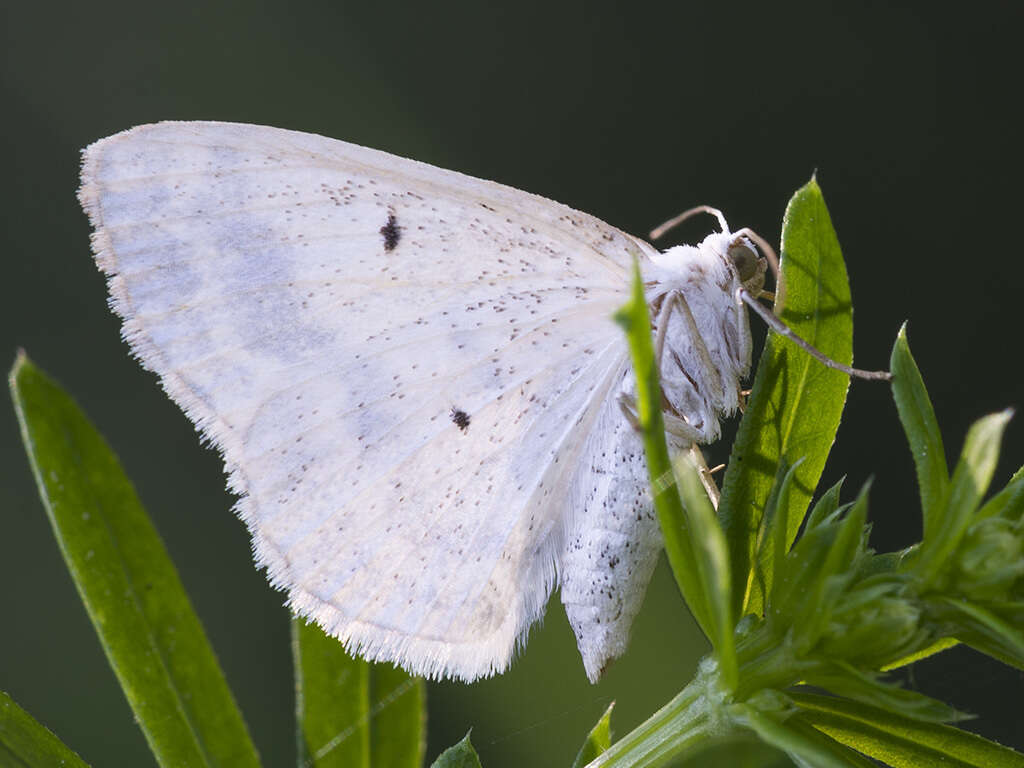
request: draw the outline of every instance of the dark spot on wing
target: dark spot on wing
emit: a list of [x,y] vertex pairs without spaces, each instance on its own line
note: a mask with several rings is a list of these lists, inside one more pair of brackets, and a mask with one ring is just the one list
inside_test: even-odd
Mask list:
[[453,407],[450,413],[450,417],[453,423],[461,429],[465,433],[470,423],[470,416],[465,411]]
[[401,237],[401,227],[398,226],[397,220],[394,214],[390,212],[387,222],[381,227],[379,231],[384,240],[384,247],[386,251],[391,251],[396,247]]

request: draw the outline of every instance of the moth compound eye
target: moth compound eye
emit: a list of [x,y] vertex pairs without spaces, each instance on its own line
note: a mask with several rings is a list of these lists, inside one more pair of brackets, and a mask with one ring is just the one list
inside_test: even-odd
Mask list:
[[758,266],[758,256],[748,247],[742,244],[735,244],[728,249],[728,256],[737,270],[741,282],[745,283],[755,276]]

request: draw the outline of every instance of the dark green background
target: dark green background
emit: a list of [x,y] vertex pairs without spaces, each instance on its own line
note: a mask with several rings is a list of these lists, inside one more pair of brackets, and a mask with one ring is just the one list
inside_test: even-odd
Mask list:
[[[735,227],[749,225],[776,242],[785,201],[816,169],[846,254],[857,312],[856,363],[881,368],[904,318],[951,451],[957,449],[970,421],[984,413],[1021,402],[1021,305],[1019,3],[970,3],[948,13],[925,3],[601,3],[499,4],[268,2],[185,2],[4,3],[0,12],[3,207],[0,354],[11,361],[19,345],[70,389],[119,452],[180,569],[269,767],[294,764],[291,675],[285,610],[251,562],[245,528],[231,515],[217,455],[201,448],[188,421],[128,355],[89,252],[88,226],[74,199],[79,148],[98,138],[140,123],[169,118],[244,121],[310,131],[375,147],[550,196],[637,234],[697,202],[720,205]],[[472,686],[431,685],[429,758],[471,727],[486,765],[567,765],[585,732],[614,697],[617,733],[633,726],[687,682],[704,647],[661,566],[626,655],[597,687],[588,685],[558,602],[508,675]],[[38,501],[9,407],[0,409],[0,686],[95,765],[151,765],[146,749],[74,592]],[[825,480],[847,473],[851,492],[873,473],[874,544],[885,549],[913,541],[919,529],[912,466],[885,386],[856,381]],[[1024,748],[1022,675],[960,649],[914,668],[909,684],[984,716],[969,727]],[[1024,429],[1013,423],[997,482],[1024,460]],[[697,240],[711,222],[698,220],[681,235]],[[710,452],[724,457],[727,440]]]

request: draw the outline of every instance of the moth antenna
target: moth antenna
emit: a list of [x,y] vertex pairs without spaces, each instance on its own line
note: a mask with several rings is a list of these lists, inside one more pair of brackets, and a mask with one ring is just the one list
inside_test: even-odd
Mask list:
[[736,291],[738,297],[759,315],[773,331],[791,340],[813,357],[825,365],[848,375],[869,380],[890,381],[893,375],[887,371],[869,371],[850,367],[832,360],[800,337],[780,320],[773,312],[761,305],[751,293],[742,287]]
[[701,213],[705,213],[715,216],[719,222],[723,233],[729,233],[728,225],[723,213],[719,209],[706,205],[699,205],[683,212],[652,230],[649,234],[650,240],[657,240],[669,231],[674,228],[687,219]]
[[[886,371],[869,371],[850,367],[833,360],[825,355],[800,337],[787,326],[772,312],[757,302],[757,298],[744,288],[740,288],[737,292],[738,297],[755,311],[766,323],[775,332],[791,340],[824,365],[852,376],[869,380],[891,381],[892,375]],[[781,275],[778,257],[773,247],[760,235],[747,226],[734,233],[737,237],[747,237],[755,244],[768,261],[776,282],[776,292],[762,291],[759,296],[772,298],[778,304],[785,304],[785,285]],[[723,233],[729,233],[728,225],[723,213],[719,209],[706,205],[699,205],[687,210],[658,226],[648,234],[651,239],[656,240],[687,219],[702,212],[715,216],[718,220]]]

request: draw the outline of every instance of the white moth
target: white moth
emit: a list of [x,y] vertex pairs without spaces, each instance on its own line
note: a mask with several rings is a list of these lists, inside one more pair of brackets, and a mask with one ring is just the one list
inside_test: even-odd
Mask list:
[[611,316],[628,299],[633,260],[638,258],[656,319],[666,414],[676,451],[719,437],[719,416],[735,411],[752,351],[741,287],[758,296],[766,268],[745,237],[724,231],[663,252],[588,215],[532,194],[336,140],[273,128],[224,123],[168,122],[134,128],[95,143],[84,151],[80,200],[94,227],[93,246],[130,348],[223,456],[239,514],[251,531],[255,557],[298,614],[314,620],[352,651],[374,660],[394,661],[415,674],[470,680],[503,671],[557,585],[591,681],[623,650],[662,543],[650,501],[642,445],[628,418],[633,386],[624,335]]

